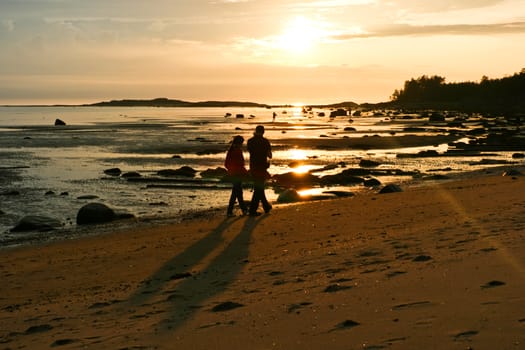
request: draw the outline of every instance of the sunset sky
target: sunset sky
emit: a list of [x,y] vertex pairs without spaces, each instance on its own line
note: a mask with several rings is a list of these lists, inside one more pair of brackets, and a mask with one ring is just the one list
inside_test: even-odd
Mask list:
[[404,81],[424,75],[441,75],[449,82],[479,81],[483,75],[497,79],[519,72],[525,67],[525,0],[442,0],[438,1],[400,0],[88,0],[0,0],[0,104],[63,103],[88,103],[111,99],[164,97],[191,101],[218,100],[250,101],[265,103],[329,103],[352,101],[360,103],[388,101],[394,90],[402,88]]

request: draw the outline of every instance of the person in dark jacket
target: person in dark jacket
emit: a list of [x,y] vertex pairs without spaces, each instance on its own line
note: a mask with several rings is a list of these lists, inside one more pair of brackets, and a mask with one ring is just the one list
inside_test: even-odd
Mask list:
[[267,170],[269,167],[269,162],[268,160],[272,158],[272,154],[270,142],[265,138],[263,136],[265,131],[263,125],[258,125],[255,130],[253,137],[248,140],[247,144],[250,157],[250,173],[254,182],[254,187],[252,199],[250,205],[249,212],[250,216],[254,216],[261,215],[257,211],[260,202],[261,203],[266,214],[273,208],[267,200],[265,193],[265,182],[270,176]]
[[228,171],[228,175],[232,184],[232,190],[227,210],[227,216],[231,217],[234,216],[233,209],[237,200],[244,216],[247,214],[247,207],[244,201],[243,196],[242,181],[248,177],[248,172],[245,167],[245,163],[242,148],[244,140],[243,136],[238,135],[234,137],[226,156],[225,166]]

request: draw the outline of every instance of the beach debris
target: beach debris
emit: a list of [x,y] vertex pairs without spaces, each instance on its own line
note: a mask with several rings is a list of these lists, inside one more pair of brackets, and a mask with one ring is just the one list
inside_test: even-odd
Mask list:
[[488,282],[480,287],[483,289],[485,289],[497,287],[505,285],[506,283],[501,281],[495,280]]
[[399,185],[393,184],[389,184],[382,188],[379,192],[380,194],[391,193],[399,192],[403,192],[403,191]]
[[210,310],[213,312],[222,312],[227,311],[244,306],[243,304],[238,303],[230,301],[226,301],[215,306]]
[[120,168],[112,168],[104,170],[104,172],[106,175],[115,176],[120,176],[120,175],[122,172]]
[[293,189],[287,189],[279,195],[277,199],[278,204],[279,203],[292,203],[297,202],[302,200],[301,197],[297,191]]
[[91,224],[103,223],[112,221],[117,218],[115,211],[104,204],[100,203],[89,203],[80,208],[77,214],[76,222],[80,225]]
[[50,231],[59,228],[63,226],[61,222],[57,219],[44,216],[33,215],[29,215],[24,217],[19,221],[15,227],[10,230],[12,232],[38,231]]
[[510,169],[512,170],[508,170],[504,172],[503,172],[502,176],[510,176],[512,177],[517,176],[521,176],[524,174],[518,170],[514,169]]
[[62,120],[57,118],[54,123],[55,126],[64,126],[67,124]]

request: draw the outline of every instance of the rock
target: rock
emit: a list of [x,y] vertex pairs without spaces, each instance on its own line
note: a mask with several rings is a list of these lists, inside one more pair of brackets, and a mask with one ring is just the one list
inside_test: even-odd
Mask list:
[[445,116],[441,114],[435,112],[431,114],[429,117],[429,122],[444,122],[445,120]]
[[291,187],[310,187],[315,184],[319,183],[319,178],[316,176],[309,173],[301,173],[289,172],[287,173],[274,175],[273,178],[277,185],[288,188]]
[[33,215],[29,215],[22,218],[15,227],[11,229],[11,232],[37,231],[48,231],[63,227],[62,226],[62,223],[56,219],[44,216]]
[[376,167],[380,165],[382,163],[377,162],[377,161],[362,159],[359,164],[360,167]]
[[114,210],[105,205],[101,203],[89,203],[80,208],[77,214],[76,222],[80,225],[91,224],[103,223],[108,222],[115,220],[117,216]]
[[514,153],[512,156],[513,159],[521,159],[525,158],[525,154],[523,153]]
[[0,210],[0,215],[4,215],[6,213],[4,211]]
[[57,118],[55,121],[54,125],[57,126],[63,126],[67,124],[62,120]]
[[244,114],[236,114],[236,118],[239,119],[240,119],[244,118]]
[[344,131],[349,131],[353,132],[356,131],[356,128],[352,127],[346,127],[345,126]]
[[197,171],[192,168],[187,166],[184,166],[178,169],[166,169],[158,171],[157,174],[160,176],[168,176],[166,177],[173,176],[194,177],[197,172]]
[[121,169],[117,168],[112,168],[104,170],[104,172],[106,175],[115,176],[120,176],[121,172]]
[[356,184],[360,184],[364,182],[363,178],[350,175],[345,171],[341,172],[342,173],[331,175],[326,175],[322,177],[321,178],[321,184],[326,185],[336,184],[345,185]]
[[9,196],[15,196],[20,195],[20,192],[17,190],[10,190],[6,191],[5,191],[1,193],[0,194],[0,195]]
[[393,184],[389,184],[382,188],[379,193],[381,194],[390,193],[401,192],[403,191],[400,186]]
[[89,199],[95,199],[99,198],[98,196],[94,195],[84,195],[77,197],[77,199],[82,199],[80,200]]
[[55,195],[55,192],[51,190],[47,191],[46,190],[45,195],[48,196]]
[[174,155],[173,154],[172,159],[180,159],[183,158],[179,155]]
[[121,175],[124,178],[135,178],[143,176],[139,173],[135,171],[130,171],[132,172],[127,172]]
[[367,187],[372,187],[381,185],[381,182],[378,180],[374,178],[370,178],[372,179],[365,179],[363,183],[364,186]]
[[206,178],[221,178],[227,175],[228,173],[226,169],[221,167],[216,167],[218,168],[212,169],[210,168],[204,171],[200,172],[201,177]]
[[297,191],[293,189],[287,189],[278,196],[277,201],[279,203],[292,203],[301,201],[301,197]]

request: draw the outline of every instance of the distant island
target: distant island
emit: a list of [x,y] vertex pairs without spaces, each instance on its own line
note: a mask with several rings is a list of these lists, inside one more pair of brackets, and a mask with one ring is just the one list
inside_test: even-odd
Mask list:
[[[418,78],[405,81],[403,89],[393,91],[389,102],[359,104],[352,102],[345,102],[322,105],[308,105],[308,107],[321,108],[341,108],[354,109],[358,108],[371,109],[393,109],[416,110],[430,109],[439,110],[453,110],[467,112],[477,112],[500,113],[521,114],[525,113],[525,68],[520,72],[508,77],[497,79],[490,79],[484,75],[479,83],[471,82],[445,83],[445,77],[437,76],[428,76],[424,75]],[[126,99],[94,103],[85,106],[151,107],[256,107],[260,108],[287,107],[286,105],[273,105],[250,102],[226,101],[213,101],[193,102],[164,98],[156,98],[149,100]]]

